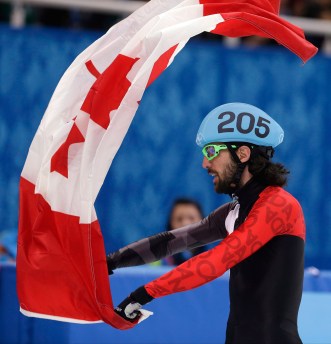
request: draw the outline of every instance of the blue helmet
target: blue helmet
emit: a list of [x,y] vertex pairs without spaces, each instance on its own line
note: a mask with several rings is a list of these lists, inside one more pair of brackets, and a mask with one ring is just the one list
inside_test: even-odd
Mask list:
[[280,125],[262,110],[254,106],[243,103],[227,103],[212,110],[203,120],[198,131],[196,139],[196,143],[201,147],[213,142],[220,142],[224,143],[231,142],[245,142],[260,146],[265,146],[274,148],[282,142],[284,137],[284,132]]

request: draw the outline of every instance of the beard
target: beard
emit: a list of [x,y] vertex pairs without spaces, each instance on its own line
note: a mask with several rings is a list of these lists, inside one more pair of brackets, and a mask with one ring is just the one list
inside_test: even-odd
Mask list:
[[220,194],[230,194],[230,195],[236,191],[238,187],[239,186],[234,184],[234,178],[237,171],[238,166],[237,165],[234,161],[231,161],[225,169],[223,173],[223,177],[221,178],[217,172],[218,178],[218,180],[215,185],[215,191]]

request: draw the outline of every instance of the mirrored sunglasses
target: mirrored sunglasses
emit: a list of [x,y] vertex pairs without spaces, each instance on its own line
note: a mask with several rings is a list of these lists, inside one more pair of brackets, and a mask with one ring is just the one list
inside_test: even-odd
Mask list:
[[[220,151],[228,149],[226,148],[228,147],[224,144],[216,145],[218,144],[209,144],[205,146],[204,147],[202,150],[203,155],[210,161],[216,157],[219,153]],[[233,148],[237,148],[237,146],[233,145],[230,146]]]

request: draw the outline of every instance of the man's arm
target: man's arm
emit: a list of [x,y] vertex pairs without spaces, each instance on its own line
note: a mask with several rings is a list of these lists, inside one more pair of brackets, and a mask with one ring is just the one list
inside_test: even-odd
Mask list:
[[280,235],[294,235],[305,239],[305,227],[301,207],[297,201],[290,195],[280,188],[269,188],[262,193],[252,209],[244,223],[237,228],[234,232],[226,237],[219,245],[208,251],[192,258],[160,277],[144,286],[146,293],[151,297],[155,298],[178,292],[192,289],[200,286],[219,277],[226,271],[242,261],[254,253],[274,237]]
[[181,252],[187,249],[191,249],[217,241],[227,236],[227,232],[225,228],[225,219],[233,204],[234,203],[227,203],[214,211],[210,215],[199,222],[170,231],[163,232],[148,238],[142,239],[127,246],[107,256],[108,273],[117,268],[141,265],[153,262],[165,257],[170,256],[176,253]]
[[243,224],[230,234],[217,246],[210,250],[192,258],[165,274],[151,282],[138,288],[124,300],[116,311],[127,320],[133,321],[131,315],[136,319],[142,315],[139,311],[140,307],[156,298],[183,291],[189,290],[200,286],[209,282],[220,276],[227,270],[239,263],[254,253],[274,237],[281,235],[290,235],[297,236],[305,240],[305,227],[303,215],[300,204],[289,194],[279,187],[269,187],[263,191]]

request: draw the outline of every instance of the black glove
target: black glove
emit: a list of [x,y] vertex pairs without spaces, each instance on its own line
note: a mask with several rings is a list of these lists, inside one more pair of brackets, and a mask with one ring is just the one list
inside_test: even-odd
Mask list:
[[143,305],[153,300],[154,298],[148,294],[144,286],[141,286],[132,293],[115,308],[115,312],[117,313],[126,320],[131,322],[135,322],[136,320],[140,318],[141,314],[140,309]]

